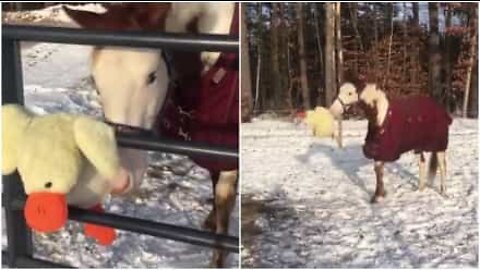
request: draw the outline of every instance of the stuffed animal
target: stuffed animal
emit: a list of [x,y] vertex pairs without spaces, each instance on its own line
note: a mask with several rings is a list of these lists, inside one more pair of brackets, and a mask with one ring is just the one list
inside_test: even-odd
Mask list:
[[[114,131],[111,127],[104,123],[85,116],[79,116],[63,113],[40,116],[35,116],[23,107],[18,105],[9,104],[2,106],[2,174],[10,174],[17,170],[21,178],[27,197],[24,213],[28,226],[39,232],[54,232],[60,229],[65,225],[68,215],[68,208],[66,204],[97,211],[103,211],[100,204],[106,195],[113,192],[119,193],[128,190],[131,185],[131,177],[127,171],[121,167],[115,140]],[[91,224],[84,224],[84,231],[86,235],[95,239],[101,245],[110,245],[117,237],[113,228]]]
[[327,109],[323,107],[316,107],[315,110],[309,110],[306,112],[305,121],[308,125],[313,131],[313,135],[319,137],[333,137],[335,130],[334,128],[335,120],[331,112]]

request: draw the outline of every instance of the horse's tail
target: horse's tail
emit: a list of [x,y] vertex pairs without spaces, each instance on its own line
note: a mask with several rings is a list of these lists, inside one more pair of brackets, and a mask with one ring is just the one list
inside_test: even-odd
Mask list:
[[432,152],[429,164],[429,168],[428,179],[432,179],[435,177],[438,167],[438,163],[437,152]]

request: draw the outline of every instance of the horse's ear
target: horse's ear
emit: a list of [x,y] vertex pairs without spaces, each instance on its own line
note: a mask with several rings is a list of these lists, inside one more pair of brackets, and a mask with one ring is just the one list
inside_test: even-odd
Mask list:
[[118,7],[107,9],[107,12],[103,13],[96,13],[88,11],[78,10],[71,9],[63,5],[63,8],[68,16],[74,21],[82,27],[87,29],[104,30],[127,30],[138,29],[139,27],[133,19],[129,10],[122,7]]
[[101,14],[96,13],[88,11],[78,10],[71,9],[65,6],[63,6],[63,8],[66,13],[71,19],[82,27],[84,28],[93,29],[98,28],[98,25],[102,22],[102,18]]
[[164,30],[164,26],[167,15],[170,9],[171,5],[170,3],[150,3],[140,4],[134,3],[136,4],[131,4],[133,9],[132,11],[133,13],[134,19],[138,25],[145,29]]

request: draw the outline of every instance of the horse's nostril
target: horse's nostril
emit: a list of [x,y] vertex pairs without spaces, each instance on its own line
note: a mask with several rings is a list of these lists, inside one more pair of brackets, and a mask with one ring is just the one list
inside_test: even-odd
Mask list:
[[49,188],[53,185],[52,184],[51,182],[47,182],[46,184],[45,182],[45,188]]

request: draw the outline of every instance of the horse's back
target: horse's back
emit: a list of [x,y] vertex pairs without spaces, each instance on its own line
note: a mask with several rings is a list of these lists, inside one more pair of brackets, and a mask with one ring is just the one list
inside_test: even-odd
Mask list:
[[402,128],[397,131],[401,134],[399,150],[401,153],[413,150],[417,152],[424,151],[428,152],[437,151],[446,151],[448,144],[448,130],[452,120],[446,109],[431,97],[411,97],[393,101],[392,106],[395,106],[401,116],[398,119],[403,123],[395,123]]
[[446,151],[448,144],[448,130],[452,120],[447,111],[432,98],[416,96],[405,98],[395,99],[390,101],[389,106],[385,120],[381,127],[376,127],[370,124],[364,149],[365,155],[369,158],[381,161],[393,161],[398,159],[404,153],[413,150],[417,152],[425,151],[429,152]]

